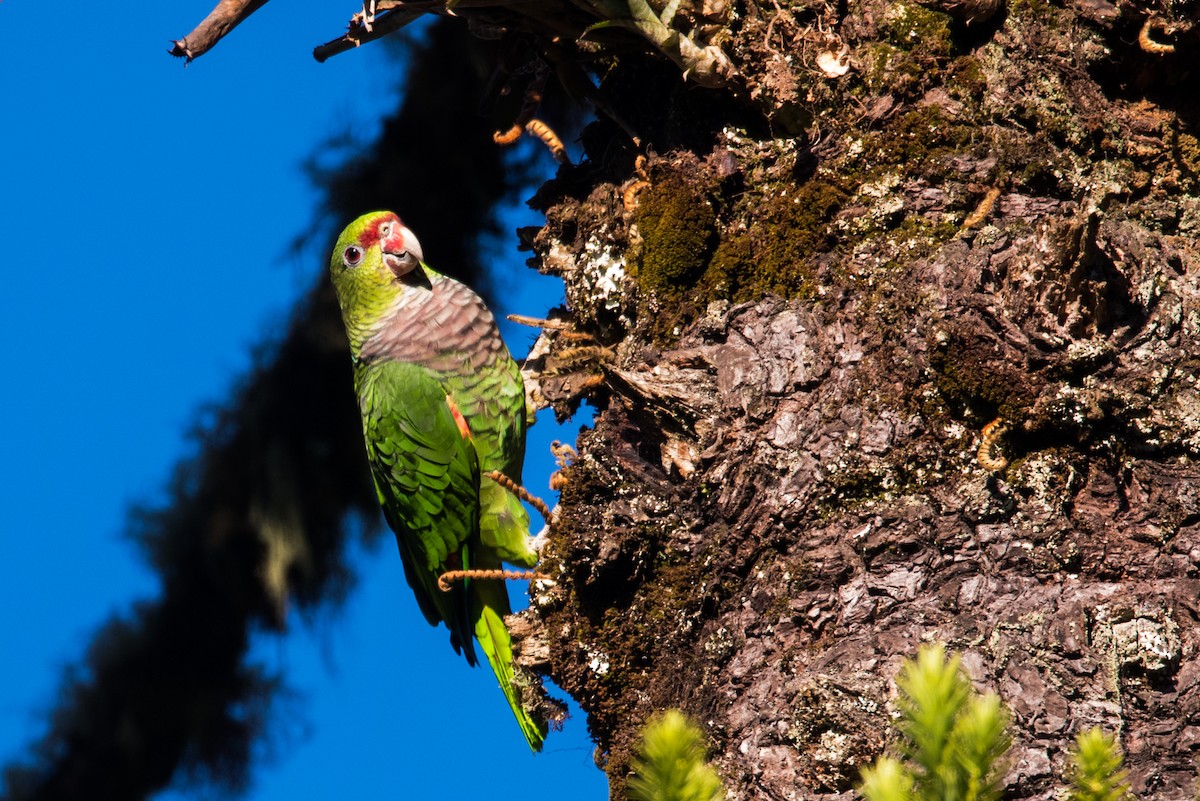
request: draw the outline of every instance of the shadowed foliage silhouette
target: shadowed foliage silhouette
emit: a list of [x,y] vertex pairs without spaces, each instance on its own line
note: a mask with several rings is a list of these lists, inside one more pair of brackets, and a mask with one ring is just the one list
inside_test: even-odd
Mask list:
[[243,789],[268,737],[284,679],[246,661],[254,633],[282,628],[289,608],[304,612],[341,601],[354,579],[344,557],[349,517],[361,517],[369,531],[380,531],[377,502],[367,474],[344,334],[324,263],[327,242],[346,220],[371,207],[392,207],[403,213],[445,270],[474,283],[482,270],[476,251],[480,238],[497,230],[496,205],[512,196],[526,171],[505,169],[506,156],[491,140],[492,126],[466,98],[478,97],[486,80],[489,43],[471,37],[463,25],[437,23],[423,29],[421,42],[410,39],[396,61],[406,66],[403,100],[377,140],[343,167],[316,172],[328,199],[307,237],[321,242],[313,287],[294,310],[282,340],[261,346],[254,369],[193,434],[197,450],[177,466],[166,507],[134,511],[128,530],[162,579],[162,595],[105,624],[96,635],[81,666],[68,671],[45,737],[4,771],[8,799],[138,799],[181,781],[212,782],[228,792]]

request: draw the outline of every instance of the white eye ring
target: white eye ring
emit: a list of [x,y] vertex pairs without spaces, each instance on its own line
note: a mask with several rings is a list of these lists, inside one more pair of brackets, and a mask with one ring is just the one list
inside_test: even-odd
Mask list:
[[348,267],[354,267],[361,263],[363,256],[363,250],[354,244],[345,248],[343,252],[343,262]]

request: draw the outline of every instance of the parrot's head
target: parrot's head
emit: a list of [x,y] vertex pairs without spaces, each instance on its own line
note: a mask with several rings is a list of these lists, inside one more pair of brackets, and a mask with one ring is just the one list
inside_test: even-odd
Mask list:
[[339,236],[330,259],[330,273],[355,353],[373,328],[395,309],[407,293],[420,287],[429,288],[429,278],[424,269],[422,249],[414,234],[394,212],[380,211],[366,214],[351,222]]

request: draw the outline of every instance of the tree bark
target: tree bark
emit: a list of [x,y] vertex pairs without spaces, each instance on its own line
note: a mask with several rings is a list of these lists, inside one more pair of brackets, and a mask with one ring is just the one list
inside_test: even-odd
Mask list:
[[[1199,220],[1194,4],[1025,0],[941,0],[931,9],[906,0],[645,4],[639,0],[518,3],[450,4],[480,35],[498,36],[508,78],[542,58],[567,88],[603,112],[582,137],[587,156],[538,192],[548,223],[528,237],[538,268],[565,280],[569,326],[546,332],[529,364],[544,399],[566,414],[585,396],[600,409],[563,476],[560,515],[541,569],[556,577],[522,617],[521,659],[581,702],[617,799],[622,797],[632,744],[650,711],[679,705],[705,726],[732,799],[850,797],[859,767],[887,746],[894,672],[923,640],[947,641],[979,686],[998,690],[1013,713],[1014,748],[1006,781],[1008,798],[1052,798],[1072,734],[1095,723],[1119,734],[1139,797],[1190,796],[1200,729],[1196,620],[1200,538],[1197,235]],[[166,576],[196,542],[238,545],[238,569],[214,571],[240,603],[223,675],[238,675],[248,630],[271,624],[281,597],[316,603],[339,574],[340,528],[328,522],[370,499],[359,450],[307,447],[351,422],[352,409],[304,409],[331,426],[298,426],[260,399],[298,397],[267,378],[226,416],[235,423],[180,481],[181,495],[221,514],[186,514],[187,526],[143,532]],[[178,736],[149,763],[134,748],[115,760],[97,708],[130,725],[123,649],[96,648],[95,686],[72,686],[32,764],[6,771],[13,797],[66,797],[129,765],[128,798],[163,788],[191,753],[211,769],[235,762],[233,788],[241,785],[258,720],[231,740],[218,725],[191,732],[180,706]],[[413,182],[385,169],[365,171],[382,198],[442,184],[455,198],[426,211],[461,228],[486,217],[505,180],[446,180],[446,167],[471,161],[407,146],[433,177]],[[298,530],[338,534],[310,547],[329,571],[259,570],[272,559],[256,498],[278,499],[284,522],[296,497],[320,504]],[[423,130],[438,145],[477,141],[449,111],[390,128],[398,141]],[[460,48],[431,48],[450,59],[426,82],[453,111],[463,100],[445,77],[462,64]],[[298,324],[279,354],[302,354],[315,333]],[[217,724],[245,705],[225,693],[214,708]],[[171,644],[145,625],[151,655]],[[223,464],[240,464],[251,477],[232,482]],[[186,558],[199,571],[224,563]],[[261,576],[282,575],[286,594]]]
[[1064,756],[1074,733],[1095,724],[1119,735],[1139,798],[1191,798],[1200,733],[1200,674],[1196,630],[1200,538],[1198,213],[1192,18],[1092,0],[1062,6],[1019,0],[993,16],[977,6],[935,10],[905,1],[852,0],[844,5],[752,3],[721,34],[740,81],[723,92],[697,89],[647,60],[622,59],[600,89],[647,146],[645,178],[635,175],[635,148],[621,128],[601,119],[583,134],[588,158],[544,187],[536,199],[548,221],[531,239],[537,268],[564,278],[573,332],[547,331],[532,362],[543,396],[565,414],[585,394],[600,408],[593,428],[580,435],[544,567],[558,582],[533,597],[524,659],[581,702],[618,799],[638,730],[653,710],[678,705],[706,728],[731,799],[850,798],[860,768],[888,744],[894,673],[921,642],[939,639],[958,651],[977,686],[998,691],[1014,717],[1007,797],[1049,799],[1062,784]]

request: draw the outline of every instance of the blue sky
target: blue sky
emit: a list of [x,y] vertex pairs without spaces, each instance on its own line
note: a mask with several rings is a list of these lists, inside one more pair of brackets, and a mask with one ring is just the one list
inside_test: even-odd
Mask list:
[[[212,3],[57,4],[0,1],[0,98],[6,118],[0,148],[0,239],[8,255],[0,299],[3,447],[0,451],[0,499],[6,511],[0,538],[0,629],[8,658],[0,660],[0,763],[19,757],[41,732],[63,669],[77,660],[94,630],[110,616],[157,592],[157,582],[122,534],[130,503],[161,500],[171,466],[191,447],[184,434],[203,403],[219,399],[250,362],[250,346],[280,334],[291,304],[311,282],[322,255],[287,256],[287,245],[310,218],[318,197],[298,168],[317,142],[349,125],[368,140],[392,105],[382,54],[368,47],[317,65],[310,48],[342,31],[355,3],[271,3],[188,68],[166,54],[170,38],[187,34]],[[357,552],[362,582],[343,609],[258,643],[256,657],[283,671],[296,694],[269,765],[257,771],[249,799],[407,796],[427,791],[452,800],[485,791],[491,800],[524,798],[545,790],[599,800],[608,794],[579,713],[539,756],[530,755],[489,673],[470,668],[450,650],[444,630],[426,626],[402,578],[394,544]],[[509,310],[538,314],[560,299],[558,283],[526,271],[510,227],[497,262],[522,280]],[[574,436],[543,419],[531,432],[527,483],[545,488],[548,441]],[[527,349],[533,334],[510,326],[504,331],[518,356]],[[433,697],[437,688],[453,687],[453,705]],[[537,222],[528,212],[512,225]]]

